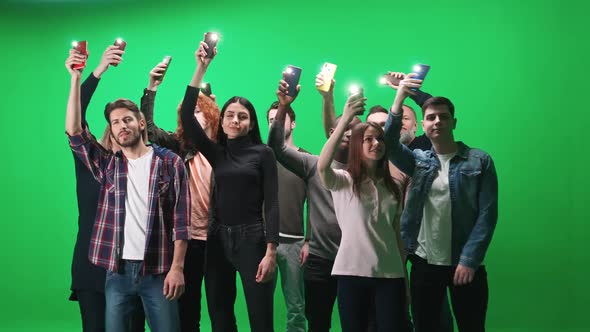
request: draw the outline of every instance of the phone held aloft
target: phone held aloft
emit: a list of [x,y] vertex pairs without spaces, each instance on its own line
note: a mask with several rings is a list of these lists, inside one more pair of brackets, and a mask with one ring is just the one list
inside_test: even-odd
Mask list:
[[337,69],[337,65],[326,62],[323,66],[321,72],[324,82],[321,86],[318,86],[318,90],[322,91],[327,92],[329,91],[332,84],[332,81],[335,75],[336,69]]
[[162,61],[163,62],[167,65],[163,72],[162,72],[161,76],[156,77],[155,79],[156,81],[160,81],[163,80],[164,76],[166,73],[169,67],[172,60],[172,56],[165,56]]
[[210,97],[212,93],[211,86],[211,85],[212,84],[203,82],[200,86],[200,91],[205,95],[209,97]]
[[[127,43],[121,38],[117,38],[114,43],[113,45],[118,47],[119,50],[124,51],[126,47]],[[116,63],[115,63],[110,64],[115,67],[119,65]]]
[[292,96],[296,96],[297,92],[297,86],[299,82],[302,70],[301,68],[295,66],[289,65],[288,65],[285,71],[285,80],[288,85],[288,88],[287,95]]
[[[430,69],[430,67],[429,65],[421,64],[416,64],[413,68],[413,73],[417,75],[413,78],[416,79],[418,79],[423,81],[425,78]],[[411,88],[412,91],[416,91],[417,89],[415,88]]]
[[77,70],[85,68],[88,56],[87,43],[87,41],[83,40],[85,41],[74,41],[72,44],[72,48],[79,52],[80,53],[86,56],[86,58],[82,63],[73,65],[72,68],[73,69]]
[[205,35],[204,42],[208,45],[208,49],[204,50],[206,51],[206,58],[213,58],[214,54],[214,49],[216,46],[219,39],[219,35],[217,33],[213,32],[207,32]]

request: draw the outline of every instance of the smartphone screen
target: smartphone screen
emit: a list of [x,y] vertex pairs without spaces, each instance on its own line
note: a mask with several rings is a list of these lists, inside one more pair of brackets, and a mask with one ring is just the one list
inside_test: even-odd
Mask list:
[[216,46],[219,39],[219,35],[217,33],[211,32],[207,32],[205,35],[204,42],[208,45],[208,49],[206,49],[207,54],[206,55],[207,58],[212,58],[214,55],[214,49]]
[[[87,41],[75,41],[72,43],[72,47],[76,50],[82,54],[87,56],[88,58]],[[71,67],[74,69],[80,69],[85,68],[86,64],[86,59],[83,63],[79,64],[75,64]]]
[[295,96],[297,93],[297,86],[299,82],[302,70],[301,68],[295,66],[289,65],[285,71],[286,75],[285,80],[289,86],[288,90],[287,95],[291,96]]
[[318,87],[319,90],[326,92],[328,92],[330,89],[333,78],[334,78],[337,67],[337,65],[329,63],[324,63],[321,73],[322,73],[324,81],[324,84]]

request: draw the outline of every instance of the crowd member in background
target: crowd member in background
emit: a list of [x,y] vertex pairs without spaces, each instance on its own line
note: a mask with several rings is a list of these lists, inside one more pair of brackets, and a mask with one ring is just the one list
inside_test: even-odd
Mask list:
[[[188,174],[191,202],[190,239],[187,250],[184,267],[185,291],[178,301],[181,327],[182,332],[200,331],[201,305],[201,290],[204,277],[205,255],[208,226],[208,217],[212,169],[210,164],[204,156],[195,147],[185,133],[180,117],[180,104],[177,109],[177,127],[175,132],[168,132],[157,126],[154,121],[154,106],[157,89],[163,81],[169,62],[162,61],[150,72],[148,86],[144,91],[141,101],[141,111],[146,119],[148,137],[151,142],[171,150],[180,156],[184,161]],[[214,100],[201,92],[194,107],[194,115],[210,140],[215,141],[217,134],[220,110]]]
[[[330,331],[333,308],[337,293],[337,281],[331,274],[332,269],[340,241],[341,233],[337,222],[331,193],[322,186],[317,168],[318,156],[300,152],[288,147],[285,141],[285,123],[288,110],[291,107],[279,101],[279,106],[269,133],[268,145],[272,148],[278,161],[288,170],[294,173],[306,182],[308,188],[309,234],[309,254],[304,268],[305,310],[309,331],[318,332]],[[337,168],[344,168],[348,157],[348,141],[344,140],[338,148],[333,165]],[[333,114],[333,89],[334,81],[328,92],[320,91],[323,99],[323,114]],[[361,121],[357,118],[349,126],[356,124]],[[345,137],[350,136],[350,131],[346,131]]]
[[[287,310],[287,332],[306,332],[306,327],[303,267],[309,252],[309,233],[305,238],[304,219],[304,206],[307,196],[307,185],[302,179],[277,162],[279,188],[278,186],[280,215],[279,234],[279,245],[277,249],[277,264],[280,275],[281,285]],[[287,112],[284,125],[285,135],[285,144],[290,148],[302,153],[309,153],[303,149],[295,146],[292,132],[296,126],[296,115],[291,107]],[[279,101],[274,101],[267,112],[267,121],[271,127],[278,111]],[[309,230],[309,212],[307,220]]]

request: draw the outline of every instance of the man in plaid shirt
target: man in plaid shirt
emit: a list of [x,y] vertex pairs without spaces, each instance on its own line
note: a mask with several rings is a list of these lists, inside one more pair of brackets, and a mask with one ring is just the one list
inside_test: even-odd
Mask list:
[[128,331],[137,296],[142,299],[151,332],[179,331],[177,300],[184,291],[184,260],[187,246],[190,204],[189,189],[184,165],[180,157],[168,150],[154,145],[146,145],[142,133],[145,129],[145,122],[141,117],[137,105],[126,99],[119,99],[106,105],[105,114],[112,136],[121,147],[121,151],[113,153],[102,148],[81,124],[80,89],[81,70],[72,69],[73,64],[85,61],[81,54],[70,63],[65,64],[71,75],[71,86],[67,109],[66,128],[72,150],[83,162],[101,185],[97,214],[90,246],[89,258],[92,263],[107,269],[105,289],[106,303],[106,331]]

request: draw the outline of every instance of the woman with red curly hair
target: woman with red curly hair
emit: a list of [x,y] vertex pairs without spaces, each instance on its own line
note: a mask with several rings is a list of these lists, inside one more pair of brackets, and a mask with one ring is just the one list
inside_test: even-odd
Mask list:
[[[144,94],[141,100],[141,111],[146,118],[148,137],[151,142],[174,151],[185,161],[185,165],[189,175],[191,202],[190,240],[185,258],[184,274],[185,282],[185,291],[179,300],[179,312],[181,324],[181,331],[200,331],[201,290],[204,273],[205,250],[207,237],[210,193],[212,174],[212,167],[207,160],[187,138],[180,119],[180,104],[177,109],[178,116],[176,132],[168,132],[158,127],[153,121],[153,110],[156,91],[163,80],[163,75],[168,64],[162,60],[150,73],[148,88],[144,90]],[[208,137],[213,141],[217,136],[220,114],[219,108],[212,98],[201,93],[194,108],[194,116],[204,129]]]

